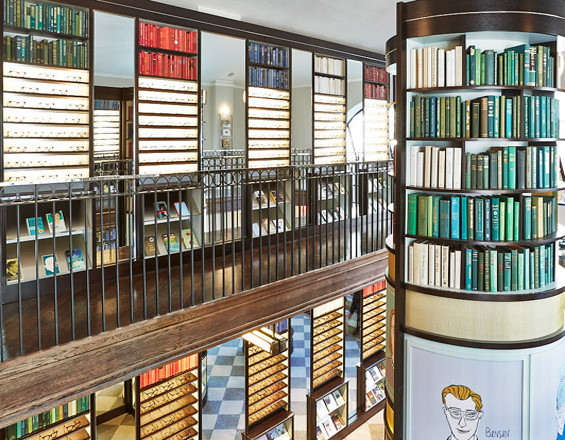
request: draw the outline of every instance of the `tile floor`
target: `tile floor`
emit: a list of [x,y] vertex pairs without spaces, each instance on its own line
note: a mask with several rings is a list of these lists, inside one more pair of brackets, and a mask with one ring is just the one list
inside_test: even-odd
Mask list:
[[[245,395],[243,340],[237,339],[208,350],[208,399],[202,410],[202,440],[239,440],[245,425],[243,404]],[[291,357],[291,409],[295,415],[295,440],[306,440],[306,394],[308,393],[310,320],[308,315],[304,314],[293,318],[290,326],[294,329],[293,350]],[[354,320],[349,322],[346,340],[346,377],[349,378],[350,412],[356,407],[356,365],[359,360],[359,342],[351,333],[355,325]],[[98,427],[98,436],[99,440],[135,440],[134,418],[126,414]],[[382,413],[376,416],[347,438],[351,440],[371,440],[384,438]],[[109,395],[102,394],[97,403],[97,410],[110,409],[115,402]]]

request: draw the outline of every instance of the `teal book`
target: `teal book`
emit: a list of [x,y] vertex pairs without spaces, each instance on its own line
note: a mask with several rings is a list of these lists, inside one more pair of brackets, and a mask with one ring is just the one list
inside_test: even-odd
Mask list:
[[477,175],[478,161],[479,155],[473,154],[471,156],[471,174],[470,181],[471,179],[471,184],[470,188],[473,189],[477,189]]
[[529,112],[531,98],[528,96],[524,96],[524,137],[529,139],[530,135],[530,123],[529,119],[530,115],[530,110]]
[[498,279],[497,275],[498,271],[497,258],[497,250],[490,250],[486,251],[490,253],[490,292],[496,292],[498,287]]
[[552,165],[550,161],[551,157],[551,147],[547,146],[542,146],[544,147],[541,147],[543,151],[544,162],[543,181],[543,188],[550,188],[550,177]]
[[533,96],[532,98],[534,106],[535,106],[535,115],[534,132],[534,136],[532,137],[539,138],[540,138],[540,127],[541,129],[540,121],[541,123],[540,116],[541,118],[540,109],[540,97],[538,96]]
[[500,208],[499,212],[500,216],[499,221],[500,237],[500,241],[506,241],[506,201],[502,200],[500,200]]
[[522,253],[518,253],[518,260],[517,265],[518,269],[517,280],[517,289],[521,291],[522,290],[524,290],[524,254]]
[[512,138],[512,125],[513,117],[512,104],[512,100],[507,98],[506,103],[506,110],[505,119],[506,123],[505,132],[505,138]]
[[498,186],[498,154],[495,152],[489,152],[489,163],[490,175],[488,185],[484,188],[496,189]]
[[506,201],[506,241],[512,241],[514,236],[514,202],[513,198],[507,198]]
[[440,238],[450,238],[450,211],[451,209],[449,200],[439,200],[440,218]]
[[476,249],[472,249],[472,290],[476,291],[477,289],[478,291],[478,250]]
[[432,201],[432,232],[431,236],[434,237],[439,237],[439,202],[441,198],[440,196],[433,196]]
[[530,196],[526,196],[522,198],[523,202],[524,210],[523,214],[524,216],[523,229],[523,240],[531,240],[532,236],[532,200]]
[[516,147],[508,147],[508,189],[516,189]]
[[484,50],[485,58],[485,85],[495,85],[495,80],[496,76],[495,75],[495,52],[492,50]]
[[427,232],[426,236],[430,237],[431,235],[432,237],[432,218],[433,218],[432,214],[433,202],[433,197],[431,196],[426,196],[427,208]]
[[416,235],[417,231],[418,217],[418,194],[408,194],[408,211],[407,234],[410,235]]
[[496,197],[491,200],[492,209],[491,222],[491,237],[492,241],[500,241],[500,199]]
[[528,120],[529,124],[529,137],[535,137],[535,122],[536,118],[535,109],[535,103],[533,97],[528,97],[528,107],[525,109],[529,114]]
[[547,132],[548,125],[547,120],[548,122],[547,111],[547,97],[543,96],[541,96],[540,98],[539,96],[540,102],[540,137],[543,138],[547,138],[548,136],[548,130]]
[[484,240],[484,200],[479,198],[475,199],[475,240],[480,241]]
[[485,189],[489,189],[490,187],[489,183],[490,177],[490,158],[488,154],[482,154],[483,171],[483,175],[482,188]]
[[540,247],[535,247],[533,252],[534,256],[534,288],[537,289],[540,287],[540,265],[539,267],[540,259]]
[[531,289],[530,278],[530,250],[529,248],[525,248],[523,249],[524,257],[524,288],[527,289]]
[[512,249],[511,252],[511,290],[514,291],[518,290],[518,253],[517,249]]
[[425,196],[418,196],[418,224],[417,231],[419,236],[425,237],[427,234],[428,225],[427,227],[427,200]]
[[514,208],[513,217],[514,221],[513,234],[513,240],[517,242],[520,238],[520,221],[521,217],[520,216],[520,204],[517,200],[514,204]]
[[456,124],[455,137],[464,137],[462,127],[462,121],[461,102],[461,98],[462,97],[458,96],[455,99],[455,114]]
[[511,253],[512,252],[504,252],[504,274],[503,291],[510,291],[511,289],[512,262]]
[[538,211],[536,208],[536,203],[534,198],[532,201],[531,218],[532,216],[531,239],[536,239],[542,237],[538,237],[538,230],[537,226],[538,222]]
[[468,72],[467,79],[467,85],[477,85],[476,80],[476,65],[475,46],[471,45],[468,49],[468,59],[469,61],[467,65]]
[[482,251],[478,251],[477,275],[477,290],[480,291],[484,291],[485,289],[485,253]]
[[499,250],[497,252],[497,291],[501,292],[505,289],[503,288],[504,282],[504,252],[503,252]]
[[461,208],[461,239],[463,240],[467,240],[468,238],[468,213],[467,215],[468,207],[468,198],[465,196],[461,196],[461,204],[460,202]]
[[494,96],[488,96],[487,105],[487,137],[491,138],[494,137],[494,106],[495,102],[494,100]]
[[467,223],[468,227],[468,239],[470,240],[474,240],[475,236],[475,232],[474,234],[475,228],[475,219],[474,221],[475,213],[475,203],[473,198],[469,198],[467,201],[467,207],[468,205],[467,213],[468,219]]
[[491,199],[487,197],[484,201],[484,238],[487,242],[491,240]]
[[472,290],[472,279],[473,275],[472,272],[472,250],[470,249],[466,249],[465,252],[465,289],[468,290]]
[[472,160],[472,156],[470,153],[466,153],[465,170],[465,187],[466,189],[470,189],[472,188],[471,184],[471,180]]
[[461,220],[460,209],[460,197],[456,196],[452,196],[451,199],[451,238],[459,240],[461,236],[460,233],[460,224]]
[[502,173],[503,179],[502,184],[503,184],[502,188],[505,189],[509,189],[509,147],[504,147],[503,150],[503,154]]

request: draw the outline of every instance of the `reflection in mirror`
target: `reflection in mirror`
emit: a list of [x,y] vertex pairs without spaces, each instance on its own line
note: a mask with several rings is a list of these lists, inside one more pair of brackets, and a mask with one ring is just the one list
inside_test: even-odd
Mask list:
[[299,50],[292,49],[292,82],[291,105],[291,145],[292,149],[291,156],[291,165],[311,164],[312,151],[312,53]]
[[347,60],[347,114],[346,119],[347,123],[346,142],[346,155],[348,163],[363,160],[363,145],[364,141],[363,130],[363,92],[362,69],[362,63],[357,61]]
[[134,76],[134,45],[135,19],[128,17],[94,11],[94,63],[93,150],[95,175],[120,174],[130,174],[133,155],[133,98]]
[[[201,38],[201,84],[203,96],[202,103],[202,170],[230,167],[245,167],[245,104],[243,99],[245,87],[245,40],[216,34],[203,32]],[[229,155],[229,160],[217,159]]]

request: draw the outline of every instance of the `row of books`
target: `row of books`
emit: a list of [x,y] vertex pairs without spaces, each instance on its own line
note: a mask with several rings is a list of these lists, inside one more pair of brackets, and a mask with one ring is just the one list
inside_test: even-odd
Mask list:
[[317,73],[328,74],[340,76],[345,76],[345,60],[326,57],[320,56],[314,56],[314,72]]
[[375,387],[367,391],[366,392],[366,405],[368,409],[376,405],[385,399],[384,382],[379,382]]
[[192,355],[173,362],[172,362],[161,367],[142,374],[139,376],[140,386],[142,389],[148,387],[156,383],[193,369],[198,366],[198,355]]
[[257,440],[291,440],[290,434],[284,424],[281,424],[264,434],[257,438]]
[[458,196],[446,197],[408,194],[408,210],[407,233],[411,235],[417,235],[421,237],[434,237],[449,238],[458,240],[501,241],[536,240],[557,232],[557,206],[555,197],[528,196],[514,197],[489,197],[485,198]]
[[318,421],[316,428],[316,440],[327,440],[332,437],[338,432],[344,428],[344,424],[340,418],[337,414],[332,414],[334,415],[329,415]]
[[191,80],[197,80],[197,59],[188,57],[151,52],[139,51],[139,74],[144,75]]
[[43,31],[59,33],[83,37],[88,36],[88,11],[69,7],[24,0],[4,0],[4,24],[11,26]]
[[338,182],[330,183],[322,183],[317,186],[319,194],[318,195],[318,200],[325,200],[338,197],[341,195],[345,194],[345,187],[342,183]]
[[375,84],[367,83],[364,86],[364,97],[370,99],[388,100],[387,91],[387,86]]
[[191,31],[154,24],[139,22],[139,45],[147,47],[183,52],[194,53],[198,53],[197,44],[197,31]]
[[336,207],[332,208],[325,209],[320,211],[318,215],[318,224],[331,223],[335,221],[345,220],[345,210],[340,207]]
[[98,99],[94,100],[94,110],[119,110],[120,108],[120,101],[116,100],[105,100]]
[[557,146],[529,146],[524,148],[510,147],[491,148],[488,152],[479,154],[466,153],[465,162],[465,188],[470,189],[530,189],[553,188],[557,186],[558,178],[558,169]]
[[[461,250],[445,245],[437,245],[424,242],[414,242],[409,245],[408,254],[409,259],[408,280],[412,284],[445,288],[461,289],[463,285],[465,290],[474,291],[499,292],[536,289],[546,286],[554,281],[554,243],[544,246],[520,248],[498,248],[480,247]],[[462,264],[462,254],[464,258],[464,272],[461,272]]]
[[410,89],[423,88],[448,87],[459,86],[463,86],[463,46],[456,46],[451,49],[447,49],[429,46],[431,47],[419,48],[410,50]]
[[461,189],[461,148],[441,148],[433,146],[415,146],[410,148],[409,179],[409,185],[424,188]]
[[[18,422],[7,427],[5,432],[6,436],[6,440],[15,440],[34,432],[40,430],[44,429],[58,422],[77,415],[90,409],[90,396],[86,396],[51,409]],[[48,435],[43,438],[48,438]]]
[[251,42],[249,42],[248,51],[249,62],[254,63],[270,65],[274,67],[289,67],[289,50],[274,46]]
[[112,241],[116,239],[116,229],[114,228],[106,228],[101,231],[96,232],[96,240],[97,242],[108,241]]
[[258,67],[249,67],[248,77],[249,85],[251,86],[288,90],[289,88],[289,75],[288,71],[282,71]]
[[345,404],[344,398],[338,389],[328,394],[321,399],[316,402],[316,415],[318,420],[322,419],[332,412],[341,407]]
[[[54,213],[49,213],[45,214],[45,218],[49,229],[49,234],[58,233],[63,233],[67,231],[64,215],[62,211],[58,211]],[[31,217],[26,219],[26,224],[29,236],[39,236],[44,235],[47,233],[45,229],[42,217]]]
[[364,67],[364,80],[385,83],[387,82],[387,73],[385,68],[378,67],[374,66],[366,65]]
[[257,209],[259,207],[263,208],[267,208],[271,206],[275,206],[280,203],[284,203],[285,199],[284,194],[275,190],[266,191],[258,190],[253,193],[254,198],[253,203],[253,208]]
[[[165,219],[170,217],[168,202],[164,201],[159,201],[155,203],[155,215],[157,219]],[[185,201],[178,202],[173,202],[173,206],[177,215],[187,219],[190,217],[191,213]]]
[[7,61],[16,61],[51,66],[80,68],[84,69],[88,68],[88,44],[82,42],[63,39],[53,40],[36,40],[31,36],[8,36],[3,37],[4,43],[4,59]]
[[[181,229],[181,239],[184,249],[187,250],[201,246],[196,236],[191,229]],[[179,252],[180,246],[175,232],[170,232],[170,234],[162,234],[161,238],[162,238],[166,251],[172,253]],[[155,242],[155,236],[147,236],[145,239],[145,256],[155,256],[156,251]]]
[[524,44],[506,49],[499,54],[493,50],[486,50],[482,51],[474,46],[469,46],[466,56],[467,64],[467,79],[466,84],[479,86],[488,85],[554,87],[555,67],[555,58],[551,56],[549,46]]
[[555,138],[559,137],[559,100],[544,96],[487,96],[462,102],[461,96],[441,97],[416,95],[410,103],[410,137],[450,138]]
[[286,219],[280,218],[276,219],[263,218],[260,223],[253,223],[252,228],[253,236],[255,237],[273,234],[282,233],[286,230],[290,230],[290,227],[285,220]]
[[315,93],[319,93],[337,95],[345,95],[345,84],[344,80],[335,78],[329,78],[325,77],[315,76],[314,79],[314,87]]

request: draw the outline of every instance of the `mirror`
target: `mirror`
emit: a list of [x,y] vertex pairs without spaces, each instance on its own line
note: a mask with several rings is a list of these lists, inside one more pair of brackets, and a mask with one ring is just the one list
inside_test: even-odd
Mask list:
[[363,160],[364,143],[363,128],[363,82],[362,73],[363,65],[360,61],[347,60],[347,112],[346,119],[347,123],[346,130],[346,153],[348,162],[354,162]]
[[121,174],[130,174],[133,155],[133,90],[135,78],[134,70],[135,66],[135,19],[128,17],[94,11],[94,71],[93,139],[94,175]]
[[312,149],[312,53],[296,49],[292,49],[292,82],[291,105],[291,164],[298,165],[311,163]]
[[202,135],[203,169],[211,168],[210,161],[206,158],[221,156],[236,156],[241,159],[237,161],[240,166],[244,167],[246,142],[245,131],[245,104],[243,99],[245,87],[245,40],[206,32],[201,33],[201,84],[203,96],[202,103]]

